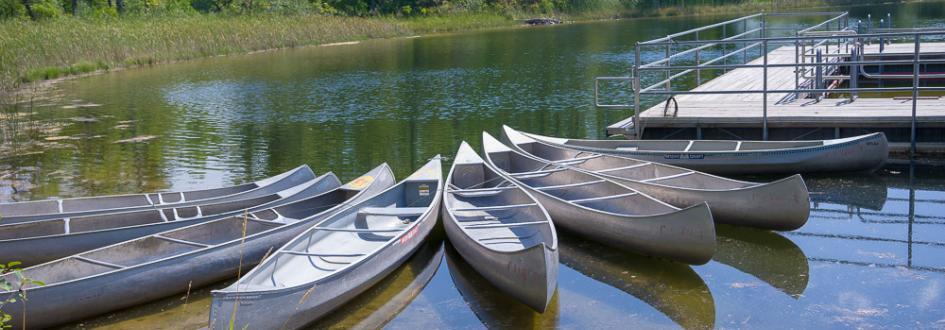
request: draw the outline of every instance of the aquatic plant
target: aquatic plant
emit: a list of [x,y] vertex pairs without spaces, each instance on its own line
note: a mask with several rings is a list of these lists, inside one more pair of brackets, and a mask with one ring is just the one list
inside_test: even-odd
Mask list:
[[[19,303],[25,304],[27,300],[27,295],[22,289],[29,285],[44,286],[44,282],[32,279],[26,276],[18,266],[22,263],[14,261],[4,264],[0,262],[0,291],[9,292],[6,296],[0,296],[0,329],[6,329],[11,328],[15,316],[5,313],[3,307],[8,304]],[[14,284],[7,280],[7,274],[13,274],[18,283]],[[26,328],[25,314],[20,321],[22,324],[22,328]]]

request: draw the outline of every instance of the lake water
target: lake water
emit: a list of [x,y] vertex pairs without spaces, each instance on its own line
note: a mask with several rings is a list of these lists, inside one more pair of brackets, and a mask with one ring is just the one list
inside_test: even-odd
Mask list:
[[[606,126],[629,115],[628,111],[593,108],[593,76],[626,74],[635,42],[717,21],[720,17],[612,21],[363,42],[356,45],[317,47],[197,60],[61,82],[35,99],[33,119],[20,123],[34,128],[15,150],[0,155],[0,201],[233,185],[281,172],[304,163],[319,173],[333,171],[346,181],[386,161],[401,179],[437,153],[450,157],[463,139],[478,147],[481,130],[497,134],[502,124],[546,135],[599,138]],[[709,264],[694,267],[623,253],[561,232],[559,288],[548,312],[538,315],[493,288],[455,254],[440,232],[404,266],[372,290],[312,327],[467,328],[497,327],[646,328],[945,328],[945,166],[891,165],[873,175],[805,175],[812,197],[811,221],[796,232],[778,233],[719,225],[718,252]],[[206,325],[210,287],[144,306],[88,320],[71,327],[153,328],[198,328]],[[850,8],[854,17],[893,15],[896,26],[943,26],[945,9],[941,2]]]

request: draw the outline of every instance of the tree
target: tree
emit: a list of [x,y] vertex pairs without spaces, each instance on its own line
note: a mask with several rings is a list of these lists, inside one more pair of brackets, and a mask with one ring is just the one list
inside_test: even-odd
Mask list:
[[32,20],[36,20],[37,19],[34,12],[33,11],[30,2],[30,0],[22,0],[22,2],[27,12],[27,13]]

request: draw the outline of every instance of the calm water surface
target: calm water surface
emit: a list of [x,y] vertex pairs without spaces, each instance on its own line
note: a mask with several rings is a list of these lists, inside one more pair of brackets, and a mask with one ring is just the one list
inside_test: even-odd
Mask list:
[[[549,135],[600,138],[605,126],[629,115],[627,111],[593,109],[593,76],[625,74],[634,42],[717,21],[719,17],[608,22],[363,42],[358,45],[307,48],[209,59],[120,72],[64,82],[34,101],[36,130],[17,151],[0,156],[0,201],[220,186],[244,182],[282,172],[305,162],[318,172],[333,171],[348,180],[386,160],[401,178],[439,152],[449,158],[464,138],[477,147],[481,130],[497,133],[502,124]],[[642,327],[675,328],[945,328],[945,167],[892,165],[874,175],[806,177],[812,196],[812,215],[806,227],[785,234],[719,225],[718,252],[711,263],[694,267],[622,253],[561,231],[559,288],[548,313],[537,314],[491,287],[455,253],[440,233],[399,270],[376,287],[313,327],[466,328],[499,327],[629,328]],[[85,322],[72,327],[149,328],[198,328],[206,325],[210,287]],[[852,8],[854,16],[893,14],[897,26],[943,25],[945,8],[941,3]]]

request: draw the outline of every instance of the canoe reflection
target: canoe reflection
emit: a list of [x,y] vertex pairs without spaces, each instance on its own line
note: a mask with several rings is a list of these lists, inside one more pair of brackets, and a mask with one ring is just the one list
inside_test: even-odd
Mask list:
[[379,329],[392,320],[415,299],[434,276],[442,260],[444,252],[442,235],[432,234],[429,238],[407,262],[372,288],[315,323],[310,325],[310,329],[338,328],[345,329]]
[[453,283],[465,300],[467,304],[481,322],[489,329],[540,329],[555,328],[558,323],[559,309],[557,290],[544,313],[539,313],[513,297],[497,289],[469,265],[464,260],[450,244],[446,242],[446,261]]
[[715,319],[715,307],[712,295],[702,278],[688,265],[626,253],[589,241],[576,238],[572,235],[560,235],[559,240],[559,255],[561,263],[589,277],[623,291],[652,306],[685,329],[709,329],[714,327]]
[[807,257],[801,249],[789,239],[775,232],[742,227],[723,225],[717,225],[718,242],[714,260],[740,270],[761,280],[796,299],[800,297],[807,288],[809,277],[809,266]]
[[[375,329],[382,327],[391,320],[415,299],[434,275],[443,258],[443,242],[442,235],[431,235],[430,239],[399,268],[373,287],[311,326],[313,328]],[[209,311],[211,300],[210,291],[230,285],[233,280],[226,281],[191,291],[189,296],[177,296],[109,314],[65,327],[67,329],[95,328],[100,329],[202,329],[208,326]]]

